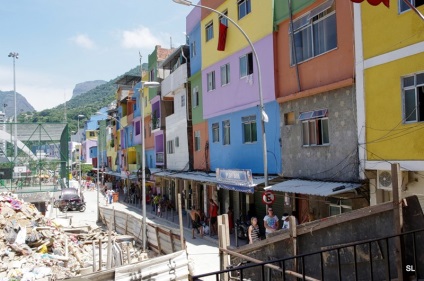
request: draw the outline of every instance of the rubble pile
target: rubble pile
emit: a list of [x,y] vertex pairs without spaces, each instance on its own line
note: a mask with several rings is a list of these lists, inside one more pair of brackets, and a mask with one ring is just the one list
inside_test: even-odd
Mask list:
[[[108,233],[97,227],[93,229],[89,228],[85,230],[79,229],[65,229],[54,221],[43,216],[34,205],[17,199],[12,193],[0,193],[0,281],[21,280],[54,280],[72,277],[91,272],[86,270],[92,268],[95,261],[98,269],[99,258],[103,268],[105,268],[107,259]],[[138,261],[142,255],[141,251],[133,247],[133,243],[122,243],[120,248],[118,241],[131,241],[132,238],[120,236],[111,232],[110,237],[114,244],[114,250],[124,248],[127,252],[121,251],[118,255],[121,260],[118,264],[130,263]]]

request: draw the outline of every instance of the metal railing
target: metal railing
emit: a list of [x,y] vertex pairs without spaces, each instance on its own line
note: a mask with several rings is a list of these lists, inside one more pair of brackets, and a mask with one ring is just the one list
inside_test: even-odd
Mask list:
[[[228,269],[192,276],[190,280],[204,280],[201,278],[215,276],[216,280],[288,280],[392,280],[398,277],[397,267],[399,264],[403,265],[401,274],[410,280],[421,280],[424,276],[424,228],[396,235],[387,236],[383,238],[373,239],[345,244],[341,246],[333,247],[323,250],[281,259],[273,259],[265,262],[247,263],[242,262],[234,266],[229,266]],[[399,254],[396,245],[401,245]]]

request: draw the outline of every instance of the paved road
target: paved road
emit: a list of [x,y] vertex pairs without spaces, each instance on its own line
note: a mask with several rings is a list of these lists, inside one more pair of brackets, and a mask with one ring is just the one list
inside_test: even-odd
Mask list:
[[[200,274],[219,270],[218,242],[217,239],[208,237],[202,238],[198,237],[194,239],[191,238],[191,229],[184,228],[184,237],[186,241],[188,257],[193,263],[194,274]],[[72,224],[74,226],[96,225],[97,217],[97,191],[85,191],[84,196],[87,206],[86,212],[69,212],[64,214],[56,208],[52,209],[49,209],[46,215],[52,218],[71,218]],[[132,206],[116,202],[109,206],[106,206],[106,201],[103,195],[100,193],[99,198],[100,206],[105,206],[109,208],[114,208],[121,211],[126,211],[141,218],[141,210]],[[148,207],[147,221],[173,228],[179,228],[178,224],[172,222],[158,217],[150,211],[149,205]],[[217,280],[211,277],[203,280]],[[58,197],[58,193],[54,196]]]

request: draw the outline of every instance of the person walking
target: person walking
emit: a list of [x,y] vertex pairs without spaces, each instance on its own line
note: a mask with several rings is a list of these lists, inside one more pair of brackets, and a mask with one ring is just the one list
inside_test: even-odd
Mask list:
[[253,244],[255,241],[259,241],[260,239],[260,231],[257,219],[256,217],[252,217],[251,220],[251,224],[248,229],[248,232],[249,244]]
[[274,215],[272,207],[268,207],[268,213],[264,218],[264,224],[266,235],[267,238],[269,234],[275,232],[279,227],[279,220],[277,216],[275,215]]
[[194,231],[197,230],[198,234],[202,235],[201,236],[202,239],[203,237],[203,227],[200,223],[200,209],[197,209],[193,208],[190,212],[191,221],[192,229],[192,239],[196,239],[196,237],[194,235]]
[[108,189],[107,192],[107,194],[108,204],[112,204],[113,202],[113,197],[114,191],[112,189]]

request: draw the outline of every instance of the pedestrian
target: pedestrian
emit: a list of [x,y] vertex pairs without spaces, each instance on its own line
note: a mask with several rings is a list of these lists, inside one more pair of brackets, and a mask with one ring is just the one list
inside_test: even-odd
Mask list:
[[194,207],[190,212],[191,221],[192,227],[192,239],[196,239],[194,235],[194,231],[197,230],[198,234],[202,235],[201,236],[202,239],[203,237],[203,227],[200,223],[200,209],[197,209],[197,211]]
[[126,185],[125,185],[123,189],[124,197],[124,202],[127,202],[128,200],[128,189]]
[[279,220],[277,216],[275,215],[274,214],[272,207],[268,207],[268,213],[264,218],[264,224],[266,235],[267,238],[269,234],[275,232],[279,227]]
[[288,229],[290,226],[289,216],[288,213],[284,213],[282,217],[283,225],[282,224],[282,229]]
[[218,210],[219,208],[212,198],[209,201],[210,205],[209,216],[210,214],[211,232],[211,236],[217,235],[217,222]]
[[107,192],[107,194],[108,204],[112,204],[113,202],[113,197],[114,191],[111,189],[110,188]]
[[257,219],[256,217],[252,217],[251,220],[251,224],[248,229],[248,232],[249,244],[253,244],[255,241],[259,241],[260,239],[260,231]]

